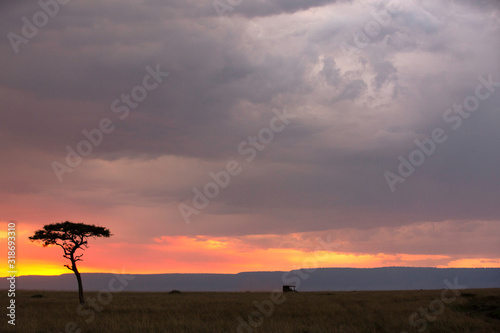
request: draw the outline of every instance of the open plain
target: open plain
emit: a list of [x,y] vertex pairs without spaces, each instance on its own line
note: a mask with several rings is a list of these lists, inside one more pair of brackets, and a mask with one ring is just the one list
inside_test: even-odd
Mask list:
[[0,332],[162,332],[269,332],[299,333],[327,332],[350,333],[364,332],[368,333],[383,332],[399,333],[404,332],[439,332],[446,333],[469,332],[500,332],[500,289],[464,289],[457,297],[449,289],[444,298],[442,290],[390,291],[309,292],[287,293],[280,295],[267,292],[244,292],[238,293],[204,292],[157,293],[125,292],[112,294],[84,293],[89,305],[78,308],[78,296],[76,292],[16,291],[16,326],[8,325],[5,318],[0,326]]

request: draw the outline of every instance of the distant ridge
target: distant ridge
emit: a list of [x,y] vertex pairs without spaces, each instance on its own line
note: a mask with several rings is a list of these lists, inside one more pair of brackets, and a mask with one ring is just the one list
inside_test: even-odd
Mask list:
[[[296,285],[299,291],[338,291],[361,290],[396,290],[439,289],[446,288],[445,279],[453,283],[456,277],[459,285],[463,285],[469,288],[500,288],[500,268],[425,268],[403,267],[384,267],[380,268],[320,268],[313,270],[262,272],[244,272],[236,274],[153,274],[135,275],[135,279],[127,281],[127,285],[124,291],[142,291],[161,292],[175,289],[183,291],[219,291],[223,292],[238,291],[269,291],[281,288],[282,284],[291,284]],[[17,278],[17,290],[50,290],[77,291],[76,277],[72,274],[64,274],[57,276],[22,276]],[[95,291],[107,288],[109,281],[115,276],[110,273],[83,273],[82,277],[85,291]],[[4,277],[0,281],[0,289],[8,289],[8,281]],[[125,276],[134,276],[132,273]]]

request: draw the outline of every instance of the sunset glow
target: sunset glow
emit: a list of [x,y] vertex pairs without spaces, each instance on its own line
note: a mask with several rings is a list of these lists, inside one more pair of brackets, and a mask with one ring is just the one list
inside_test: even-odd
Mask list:
[[[348,244],[337,243],[327,238],[306,233],[300,234],[295,233],[287,235],[255,235],[243,237],[165,236],[154,238],[151,243],[136,244],[120,243],[101,239],[91,240],[89,249],[80,253],[84,253],[83,261],[79,263],[79,270],[83,273],[110,272],[124,272],[136,274],[181,273],[235,273],[251,271],[284,271],[303,268],[339,267],[367,268],[397,266],[420,267],[500,267],[498,258],[460,258],[455,255],[439,255],[396,253],[357,253],[340,251]],[[62,265],[69,264],[62,256],[62,249],[56,246],[43,247],[28,240],[29,229],[21,228],[18,233],[18,250],[22,257],[18,264],[18,275],[55,275],[72,273]],[[282,244],[281,248],[258,245],[261,240],[267,241],[272,240]],[[297,248],[290,247],[291,242],[297,242],[302,245]],[[5,246],[5,236],[0,239],[0,246]]]
[[7,224],[15,221],[17,233],[16,256],[17,275],[55,275],[69,273],[61,247],[30,242],[28,238],[47,224],[67,221],[109,227],[112,237],[90,239],[78,268],[81,272],[178,273],[232,273],[322,267],[368,268],[394,266],[453,268],[500,267],[500,130],[499,2],[368,0],[342,1],[268,0],[243,2],[221,15],[210,1],[101,1],[72,1],[31,38],[15,39],[25,31],[22,18],[44,10],[35,2],[7,1],[0,4],[4,37],[0,43],[0,97],[2,108],[0,114],[0,248],[7,248]]

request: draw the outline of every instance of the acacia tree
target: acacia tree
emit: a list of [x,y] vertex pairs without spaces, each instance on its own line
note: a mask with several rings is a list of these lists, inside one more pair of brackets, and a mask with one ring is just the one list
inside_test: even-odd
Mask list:
[[78,249],[85,250],[88,246],[88,238],[107,237],[111,236],[109,229],[100,226],[90,225],[82,223],[75,223],[67,221],[66,222],[56,223],[45,225],[43,229],[37,230],[33,236],[29,237],[30,240],[42,243],[43,247],[54,245],[60,246],[64,251],[63,257],[71,261],[71,265],[63,265],[75,273],[77,279],[79,292],[79,300],[80,304],[84,304],[83,289],[81,277],[76,264],[77,261],[82,261],[83,254],[75,254]]

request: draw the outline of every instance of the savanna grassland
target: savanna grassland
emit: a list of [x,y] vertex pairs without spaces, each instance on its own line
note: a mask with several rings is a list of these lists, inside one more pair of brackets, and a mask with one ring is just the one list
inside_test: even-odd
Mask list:
[[[442,290],[405,291],[300,292],[271,296],[271,293],[247,293],[183,292],[178,294],[126,292],[112,294],[112,299],[101,294],[101,302],[110,304],[78,309],[78,294],[74,292],[16,291],[16,327],[8,325],[5,313],[0,328],[1,332],[182,332],[338,332],[441,332],[445,333],[468,332],[500,332],[500,289],[463,290],[456,298],[449,289],[446,295],[449,304],[442,301]],[[6,314],[7,292],[2,291],[2,307]],[[97,292],[86,292],[86,299],[96,299]]]

